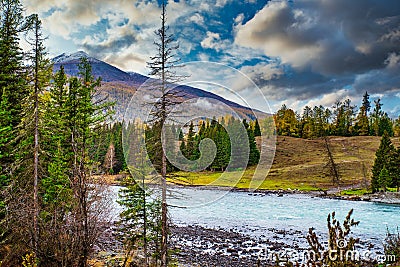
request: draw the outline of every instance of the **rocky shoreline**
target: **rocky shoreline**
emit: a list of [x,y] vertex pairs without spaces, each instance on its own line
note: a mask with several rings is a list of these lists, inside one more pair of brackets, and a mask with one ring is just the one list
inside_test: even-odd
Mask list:
[[[281,237],[270,239],[263,237],[256,238],[230,230],[230,231],[219,229],[208,229],[194,224],[189,226],[175,226],[171,227],[171,238],[170,240],[172,247],[176,252],[173,256],[179,267],[258,267],[277,266],[277,260],[279,259],[281,263],[287,260],[293,263],[306,263],[309,251],[304,247],[294,244],[290,245],[282,241]],[[299,231],[287,231],[272,229],[279,235],[294,235],[303,236]],[[375,266],[373,262],[367,262],[363,261],[361,266]],[[370,244],[359,244],[367,248]],[[327,246],[327,242],[323,242],[324,246]]]
[[274,266],[272,260],[274,258],[269,251],[277,251],[291,248],[287,245],[280,242],[261,238],[257,239],[231,231],[226,231],[219,229],[209,229],[198,226],[185,226],[181,227],[175,226],[171,228],[171,243],[173,247],[177,252],[174,256],[179,263],[178,266],[185,267],[205,266],[226,267],[259,266]]
[[[300,231],[291,229],[287,230],[267,229],[275,234],[269,237],[263,235],[256,237],[241,233],[239,229],[212,229],[203,227],[199,225],[170,225],[171,236],[169,241],[171,250],[173,251],[172,258],[178,267],[261,267],[277,266],[276,262],[278,258],[282,261],[286,259],[292,262],[304,263],[308,254],[305,234]],[[123,259],[123,251],[122,244],[116,239],[118,227],[114,225],[110,225],[101,235],[99,244],[95,248],[95,258],[93,263],[106,264],[98,266],[121,266]],[[365,248],[367,247],[372,248],[371,244],[361,243],[360,245]],[[367,263],[361,266],[371,266]],[[326,246],[326,242],[321,243]]]

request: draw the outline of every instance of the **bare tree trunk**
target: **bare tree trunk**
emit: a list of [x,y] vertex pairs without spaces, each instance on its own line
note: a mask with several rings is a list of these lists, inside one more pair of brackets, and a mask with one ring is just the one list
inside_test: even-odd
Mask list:
[[167,267],[168,262],[167,259],[168,250],[167,243],[168,232],[167,215],[167,211],[166,190],[166,161],[166,157],[164,151],[162,153],[162,207],[162,233],[161,254],[161,266],[163,267]]
[[325,135],[324,137],[325,147],[326,147],[328,158],[328,167],[332,176],[332,182],[335,184],[339,184],[340,179],[338,170],[331,151],[328,138]]
[[[149,261],[148,262],[147,241],[147,216],[146,197],[145,181],[145,177],[143,174],[142,180],[143,198],[143,245],[145,260],[145,267],[148,267]],[[143,160],[141,161],[143,162]],[[143,167],[143,163],[142,164]]]

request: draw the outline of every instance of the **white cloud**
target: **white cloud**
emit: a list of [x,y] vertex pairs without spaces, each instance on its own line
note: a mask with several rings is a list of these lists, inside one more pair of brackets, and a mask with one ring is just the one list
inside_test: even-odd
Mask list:
[[204,17],[198,13],[196,13],[190,17],[189,20],[190,21],[195,23],[199,25],[204,25]]
[[[275,2],[271,1],[250,20],[244,25],[240,24],[236,26],[236,31],[235,44],[264,50],[265,54],[271,56],[281,58],[283,64],[290,63],[293,67],[298,68],[304,66],[318,57],[322,49],[321,44],[312,40],[307,40],[299,41],[303,38],[298,35],[303,32],[298,28],[307,27],[306,25],[311,23],[304,13],[300,11],[293,13],[286,1]],[[297,17],[297,24],[294,18]]]
[[215,5],[217,6],[215,7],[223,7],[227,4],[228,0],[217,0]]
[[242,23],[244,19],[244,15],[245,14],[241,13],[235,18],[234,22],[237,24],[242,24]]
[[214,49],[218,51],[222,49],[221,44],[222,44],[221,39],[219,33],[215,33],[208,31],[207,32],[207,36],[201,41],[201,45],[203,48],[207,48]]
[[390,69],[399,68],[400,64],[400,54],[392,53],[391,52],[385,62],[387,68]]

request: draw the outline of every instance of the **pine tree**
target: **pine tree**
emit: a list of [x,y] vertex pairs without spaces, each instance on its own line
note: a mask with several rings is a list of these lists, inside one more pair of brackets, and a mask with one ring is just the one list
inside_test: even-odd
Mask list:
[[400,148],[396,149],[395,149],[389,154],[388,158],[388,165],[387,169],[388,169],[390,175],[389,186],[397,189],[397,192],[399,192],[400,182]]
[[257,145],[255,139],[255,135],[252,129],[248,129],[247,131],[249,143],[249,157],[248,166],[252,166],[258,164],[258,163],[260,159],[260,153],[257,147]]
[[370,132],[370,128],[368,114],[370,107],[369,95],[366,91],[364,95],[363,94],[362,104],[356,119],[355,130],[355,134],[362,136],[368,136]]
[[[25,25],[30,27],[26,39],[33,48],[26,58],[30,61],[30,66],[26,68],[26,78],[27,85],[24,91],[26,95],[18,95],[23,98],[19,104],[20,114],[17,115],[21,118],[18,125],[14,129],[15,140],[12,144],[14,157],[12,178],[13,190],[9,192],[10,196],[7,204],[9,211],[7,220],[10,224],[12,233],[10,242],[13,249],[13,253],[15,258],[21,257],[21,250],[31,251],[35,257],[39,257],[39,244],[40,240],[39,223],[40,204],[39,189],[40,181],[44,174],[43,170],[45,165],[41,158],[40,151],[41,137],[43,128],[42,119],[42,95],[45,88],[50,84],[51,70],[51,63],[47,60],[43,43],[44,39],[41,33],[41,23],[37,15],[32,15],[26,19]],[[26,203],[26,205],[21,205],[21,203]]]
[[216,152],[215,158],[211,166],[212,169],[219,169],[223,171],[228,165],[229,164],[230,156],[231,146],[228,134],[224,128],[221,124],[216,124],[211,134],[210,138],[212,139],[216,146],[217,151]]
[[379,180],[379,176],[383,168],[388,168],[387,165],[389,161],[389,156],[395,149],[393,145],[387,132],[384,132],[384,133],[381,139],[380,145],[377,151],[376,151],[374,164],[372,168],[372,175],[371,186],[372,192],[376,192],[378,191],[380,187]]
[[387,191],[386,190],[390,183],[390,177],[389,172],[386,168],[385,165],[381,170],[379,174],[378,179],[379,188],[383,188],[383,191]]
[[186,146],[185,157],[190,160],[196,160],[195,155],[196,157],[195,149],[196,151],[196,142],[195,138],[194,125],[192,120],[190,123],[188,132],[186,140]]
[[[27,105],[33,107],[33,142],[33,176],[32,178],[33,182],[33,198],[34,212],[33,216],[34,248],[35,255],[38,256],[39,228],[39,212],[40,214],[39,191],[40,181],[43,174],[39,174],[39,170],[44,164],[39,160],[40,146],[40,137],[44,126],[40,122],[41,118],[40,109],[43,109],[40,99],[45,89],[49,86],[52,69],[52,65],[49,59],[46,58],[47,54],[45,51],[44,42],[44,38],[41,29],[41,22],[36,14],[30,17],[29,19],[33,29],[33,37],[30,44],[33,46],[32,53],[30,56],[32,63],[31,72],[33,87],[33,93],[31,101]],[[25,129],[30,127],[27,125],[23,125]],[[29,118],[29,110],[26,114]]]
[[383,114],[380,119],[378,129],[378,135],[381,136],[382,136],[385,131],[387,132],[389,136],[393,136],[393,125],[392,121],[389,117],[387,113],[383,113]]
[[357,134],[361,136],[365,136],[369,135],[370,131],[369,126],[369,120],[366,114],[366,111],[364,106],[362,106],[356,119],[356,124],[355,126]]
[[[0,2],[0,99],[0,178],[2,193],[0,197],[0,208],[5,206],[5,194],[6,187],[10,182],[14,167],[15,157],[12,149],[16,146],[17,126],[21,124],[22,114],[22,104],[27,92],[23,62],[23,54],[19,44],[19,38],[20,34],[26,31],[25,23],[23,15],[23,10],[20,1],[16,0],[4,0]],[[0,232],[0,240],[4,239],[3,233],[7,231],[2,219],[1,221]],[[5,216],[5,209],[0,209],[0,217]]]
[[134,177],[128,176],[123,182],[124,187],[120,190],[118,203],[125,209],[120,214],[119,226],[121,226],[120,231],[120,238],[124,245],[125,253],[126,254],[123,266],[126,266],[127,259],[133,256],[137,249],[137,247],[142,247],[145,261],[140,266],[149,266],[150,262],[149,258],[151,256],[156,259],[159,258],[160,250],[158,241],[161,228],[160,208],[161,204],[159,200],[151,200],[151,195],[148,188],[143,184],[141,185],[137,183],[140,181],[144,181],[144,172],[136,169],[132,172]]
[[[73,251],[78,266],[87,266],[87,261],[100,227],[98,224],[99,217],[94,215],[91,211],[95,206],[90,199],[95,198],[96,193],[94,188],[90,185],[91,181],[91,175],[89,171],[92,165],[90,159],[89,150],[95,133],[93,129],[103,124],[105,120],[109,115],[108,109],[111,104],[105,103],[93,102],[96,92],[96,87],[100,85],[100,79],[95,80],[93,76],[91,66],[89,62],[86,58],[82,58],[78,66],[79,70],[79,79],[74,77],[69,80],[69,86],[68,97],[66,103],[66,114],[68,119],[67,126],[70,132],[70,137],[68,141],[72,149],[72,159],[70,162],[70,179],[75,203],[73,212],[74,223],[78,230],[75,234]],[[96,210],[97,215],[100,211]]]
[[301,118],[300,136],[303,138],[309,138],[313,137],[314,131],[313,113],[312,109],[308,106],[307,106],[303,109],[303,113]]
[[[378,100],[374,100],[375,106],[373,111],[371,115],[371,120],[370,127],[371,125],[370,133],[371,135],[376,136],[380,136],[379,133],[379,127],[381,120],[382,115],[383,115],[381,99],[376,99]],[[381,136],[383,134],[382,132]]]
[[[46,177],[42,178],[43,201],[49,213],[56,214],[55,210],[66,211],[66,207],[70,204],[70,188],[68,172],[69,172],[69,163],[72,159],[72,149],[68,143],[70,136],[70,130],[67,126],[68,122],[66,105],[68,97],[67,81],[67,77],[64,71],[64,67],[62,65],[59,70],[54,76],[54,81],[47,96],[48,100],[46,102],[44,114],[44,128],[42,149],[47,152],[47,156],[46,160],[48,163]],[[56,131],[53,129],[59,129]]]
[[257,137],[261,136],[261,131],[260,126],[258,120],[258,119],[255,120],[254,131],[254,136]]

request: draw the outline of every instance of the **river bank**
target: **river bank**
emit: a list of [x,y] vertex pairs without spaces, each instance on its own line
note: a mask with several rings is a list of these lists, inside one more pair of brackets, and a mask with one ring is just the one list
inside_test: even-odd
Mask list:
[[277,195],[279,197],[286,195],[298,194],[302,195],[306,195],[312,197],[318,197],[322,198],[331,199],[353,201],[361,201],[395,205],[400,205],[400,192],[385,192],[358,194],[340,194],[341,189],[320,190],[307,191],[296,189],[279,189],[275,190],[261,189],[253,189],[232,187],[216,186],[187,185],[184,186],[173,184],[169,186],[172,188],[192,188],[198,190],[217,190],[222,191],[243,192],[255,196]]

